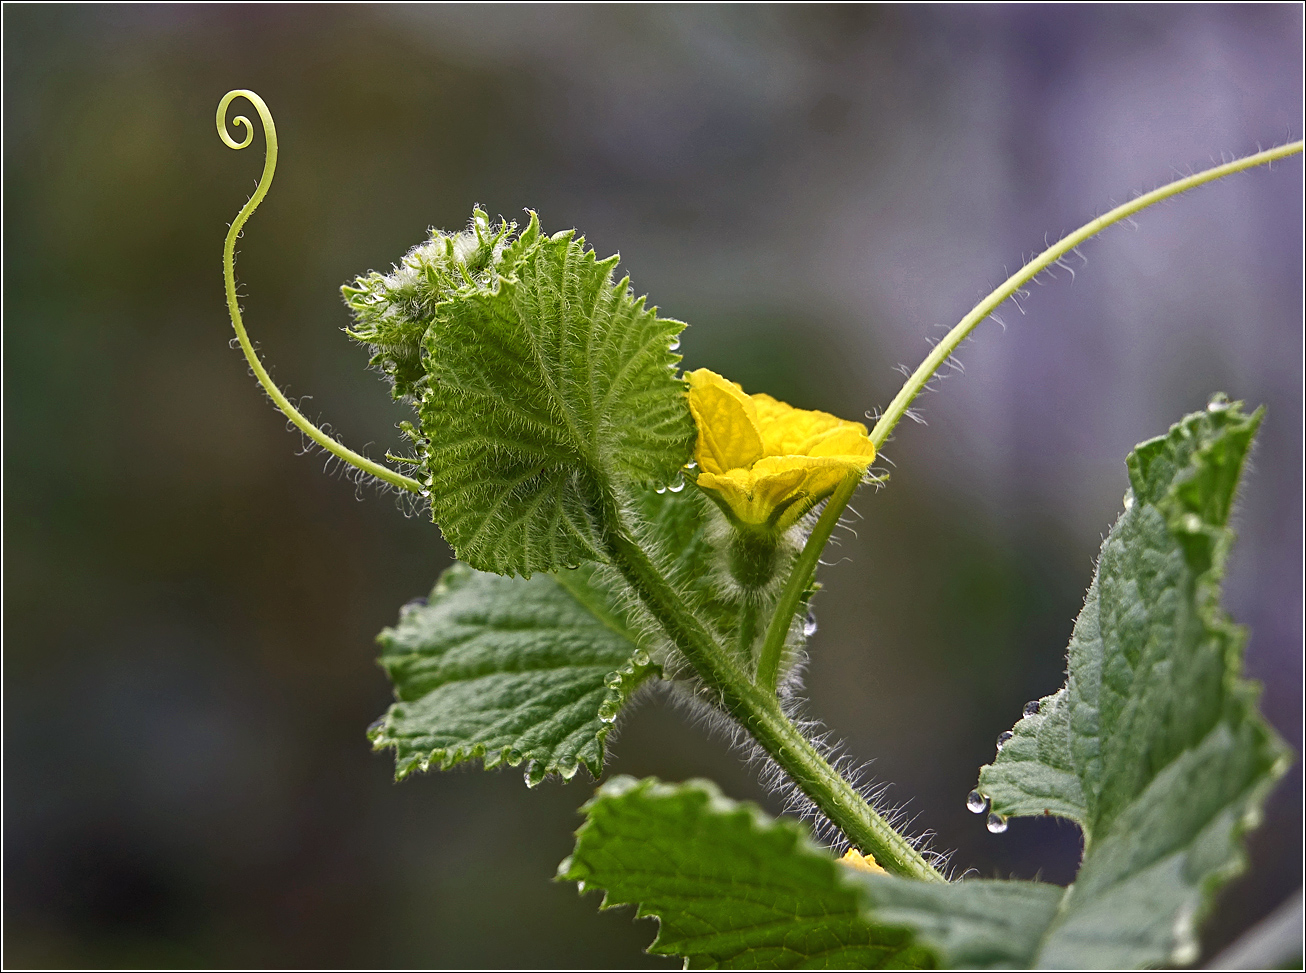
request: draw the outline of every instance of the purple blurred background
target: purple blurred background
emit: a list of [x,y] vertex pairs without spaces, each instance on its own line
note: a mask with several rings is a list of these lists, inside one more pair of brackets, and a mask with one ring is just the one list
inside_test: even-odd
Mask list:
[[[890,400],[907,366],[1024,257],[1117,202],[1209,163],[1302,135],[1301,6],[730,7],[223,6],[5,7],[5,948],[7,966],[669,966],[640,952],[655,930],[551,880],[592,783],[524,788],[519,775],[462,771],[392,784],[390,757],[371,754],[362,731],[389,701],[371,640],[409,598],[425,594],[451,555],[434,527],[304,458],[230,349],[219,274],[222,234],[261,170],[260,154],[223,149],[212,126],[215,103],[228,88],[255,88],[275,112],[282,152],[276,187],[247,230],[239,264],[248,324],[279,381],[352,444],[382,455],[403,416],[347,338],[338,285],[368,268],[385,269],[432,226],[459,228],[476,202],[509,218],[535,207],[548,230],[577,226],[669,315],[688,321],[684,358],[804,407],[855,417]],[[967,369],[918,402],[927,426],[904,424],[887,450],[892,482],[854,502],[863,517],[824,576],[809,681],[811,709],[862,758],[960,864],[986,875],[1072,879],[1079,832],[1055,821],[1020,821],[992,836],[962,802],[1024,701],[1055,690],[1101,536],[1120,510],[1126,452],[1220,391],[1270,409],[1239,503],[1226,607],[1251,629],[1247,670],[1265,683],[1264,712],[1298,751],[1302,742],[1302,164],[1297,158],[1205,188],[1090,242],[1072,266],[981,327],[959,356]],[[656,698],[623,720],[609,772],[715,778],[729,794],[775,807],[723,745]],[[1301,885],[1301,771],[1293,769],[1251,841],[1252,870],[1224,892],[1206,932],[1209,949],[1228,942]]]

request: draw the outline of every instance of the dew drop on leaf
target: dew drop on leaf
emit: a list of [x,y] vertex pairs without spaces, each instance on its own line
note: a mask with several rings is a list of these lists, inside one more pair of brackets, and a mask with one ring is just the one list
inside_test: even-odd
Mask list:
[[1031,700],[1025,704],[1022,712],[1022,716],[1027,718],[1037,715],[1040,710],[1040,700]]
[[669,343],[668,348],[671,351],[677,351],[681,344],[680,338],[676,337]]
[[818,629],[818,623],[813,613],[809,610],[806,615],[803,625],[803,633],[804,637],[810,637],[816,633]]
[[972,813],[977,814],[983,813],[987,806],[987,800],[981,793],[976,790],[972,790],[967,797],[966,804],[967,809]]
[[643,650],[638,649],[633,653],[631,658],[635,665],[640,667],[648,665],[650,661],[649,655]]
[[987,819],[986,826],[987,830],[992,833],[997,834],[1005,832],[1008,827],[1007,819],[1001,815],[994,813],[990,813]]
[[609,687],[614,688],[620,685],[622,681],[622,677],[620,673],[616,672],[610,672],[604,679],[604,683]]
[[1009,741],[1010,741],[1015,734],[1011,731],[1005,731],[998,736],[996,745],[999,750]]

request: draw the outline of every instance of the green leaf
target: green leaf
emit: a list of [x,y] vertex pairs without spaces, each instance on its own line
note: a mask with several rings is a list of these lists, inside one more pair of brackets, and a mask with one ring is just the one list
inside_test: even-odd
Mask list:
[[617,256],[600,261],[572,230],[544,238],[533,215],[529,227],[501,252],[491,284],[470,283],[437,305],[423,340],[426,381],[419,400],[420,442],[433,516],[460,558],[475,567],[501,574],[532,574],[605,558],[602,536],[617,498],[642,485],[668,483],[688,461],[695,432],[672,348],[684,323],[660,318],[630,291],[629,279],[612,282]]
[[604,786],[582,810],[586,814],[573,855],[559,866],[559,878],[578,882],[582,891],[595,887],[607,891],[601,907],[636,904],[638,917],[658,917],[661,925],[649,953],[686,956],[688,966],[698,968],[931,968],[932,954],[914,945],[905,931],[877,926],[863,917],[860,887],[851,878],[852,870],[836,862],[829,852],[814,845],[798,822],[770,819],[754,806],[727,800],[710,781],[694,781],[679,786],[618,776]]
[[890,875],[858,873],[854,879],[865,886],[865,907],[877,923],[911,929],[919,943],[932,949],[946,968],[999,969],[1030,966],[1046,930],[1054,918],[1065,891],[1058,886],[1034,882],[970,879],[946,884],[922,882]]
[[659,668],[640,647],[641,639],[589,568],[524,579],[503,578],[456,564],[443,574],[425,605],[405,607],[397,627],[381,632],[381,663],[393,682],[398,702],[368,731],[376,749],[394,748],[397,779],[434,764],[442,770],[480,757],[486,767],[527,763],[526,781],[533,785],[552,772],[570,779],[583,764],[595,778],[602,772],[605,741],[616,715],[634,691]]
[[1226,525],[1240,473],[1261,417],[1217,396],[1207,411],[1188,416],[1163,436],[1137,446],[1127,461],[1132,490],[1101,551],[1097,572],[1071,639],[1066,686],[1015,725],[1012,738],[980,773],[979,787],[999,815],[1055,814],[1077,821],[1084,830],[1086,851],[1080,873],[1037,956],[1040,965],[1122,967],[1191,962],[1197,955],[1196,924],[1209,909],[1213,891],[1244,867],[1241,834],[1259,821],[1261,804],[1290,761],[1289,751],[1257,713],[1257,687],[1239,677],[1245,632],[1226,618],[1219,606],[1220,582],[1234,535]]

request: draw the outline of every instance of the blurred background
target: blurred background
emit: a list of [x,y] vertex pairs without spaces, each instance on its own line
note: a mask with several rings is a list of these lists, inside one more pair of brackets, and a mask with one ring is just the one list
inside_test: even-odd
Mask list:
[[[476,203],[511,219],[534,207],[548,230],[578,226],[601,254],[619,251],[638,291],[685,322],[685,367],[707,366],[799,406],[855,417],[884,404],[934,340],[1024,257],[1112,205],[1191,169],[1302,135],[1302,11],[1299,5],[1047,7],[36,6],[4,8],[4,824],[5,958],[7,966],[678,966],[641,953],[656,930],[552,880],[593,782],[524,787],[519,773],[450,772],[393,783],[391,757],[370,752],[363,730],[390,701],[372,638],[451,561],[436,527],[305,457],[230,348],[219,266],[223,233],[262,169],[262,147],[233,154],[214,133],[215,103],[228,88],[255,88],[274,110],[282,147],[276,186],[246,232],[238,265],[249,325],[277,379],[350,444],[383,455],[404,415],[347,337],[339,284],[372,268],[385,270],[432,227],[460,228]],[[942,380],[884,452],[893,480],[854,502],[863,517],[825,573],[809,675],[810,710],[847,743],[960,865],[987,875],[1072,880],[1079,832],[1055,821],[1020,821],[992,836],[963,800],[1023,703],[1061,685],[1065,646],[1104,533],[1121,509],[1127,451],[1221,391],[1270,410],[1241,497],[1225,604],[1251,631],[1246,667],[1265,684],[1265,714],[1298,751],[1302,741],[1302,162],[1295,158],[1177,199],[1083,247],[1083,258],[981,328],[959,356],[967,373]],[[608,772],[717,780],[728,794],[776,808],[722,743],[654,697],[623,720]],[[1297,767],[1272,798],[1245,876],[1224,890],[1206,932],[1208,951],[1229,942],[1301,885],[1301,772]]]

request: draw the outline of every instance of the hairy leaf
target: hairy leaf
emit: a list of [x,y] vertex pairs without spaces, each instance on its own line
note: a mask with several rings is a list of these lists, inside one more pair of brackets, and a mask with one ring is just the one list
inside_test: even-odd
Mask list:
[[586,814],[573,855],[559,866],[559,878],[606,891],[601,908],[635,903],[638,917],[657,917],[661,923],[650,953],[684,956],[693,968],[931,968],[934,959],[902,930],[879,926],[865,919],[860,890],[848,868],[811,842],[798,822],[770,819],[754,806],[727,800],[710,781],[694,781],[679,786],[619,776],[606,784],[582,810]]
[[588,568],[525,579],[503,578],[456,564],[443,574],[426,604],[405,607],[397,627],[382,632],[380,661],[393,682],[398,700],[369,732],[375,747],[395,749],[397,778],[437,765],[441,770],[480,757],[486,767],[527,763],[527,783],[535,784],[552,772],[570,779],[582,764],[597,778],[604,760],[604,743],[617,714],[635,689],[659,669],[640,646],[641,639]]
[[932,949],[946,968],[999,969],[1029,967],[1066,891],[1058,886],[1034,882],[969,879],[946,884],[922,882],[889,875],[858,873],[855,879],[865,886],[865,908],[877,923],[911,929],[919,943]]
[[1018,724],[992,764],[981,769],[979,786],[998,815],[1056,814],[1077,821],[1084,829],[1086,852],[1080,873],[1037,957],[1041,965],[1124,967],[1189,962],[1198,955],[1195,928],[1215,889],[1244,866],[1240,835],[1259,820],[1260,805],[1289,762],[1288,750],[1257,713],[1257,687],[1239,678],[1245,632],[1227,619],[1219,607],[1220,582],[1234,534],[1226,526],[1238,479],[1261,416],[1216,397],[1207,411],[1186,417],[1165,435],[1137,446],[1127,462],[1132,489],[1125,510],[1103,545],[1096,574],[1070,643],[1066,686]]
[[534,216],[525,232],[501,251],[491,283],[471,282],[434,306],[433,322],[422,338],[427,379],[419,392],[420,445],[433,516],[462,561],[499,574],[529,574],[604,559],[602,533],[613,499],[642,485],[669,482],[689,459],[694,429],[672,347],[684,323],[660,318],[632,294],[628,279],[612,282],[617,256],[600,261],[572,231],[544,237]]

